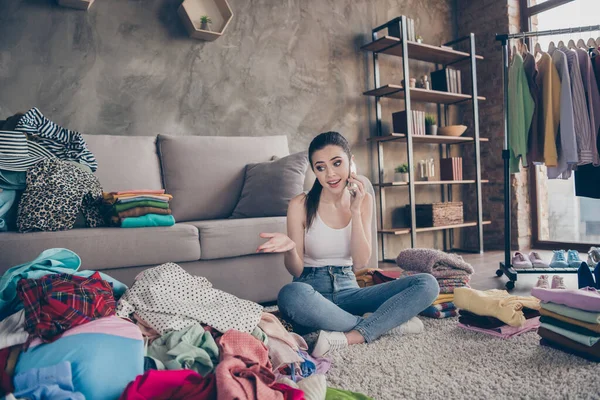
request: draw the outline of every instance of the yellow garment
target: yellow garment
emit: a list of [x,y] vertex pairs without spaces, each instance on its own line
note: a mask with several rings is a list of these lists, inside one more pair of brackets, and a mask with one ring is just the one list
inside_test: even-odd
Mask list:
[[543,151],[545,164],[549,167],[554,167],[558,165],[558,160],[556,142],[558,131],[560,115],[560,100],[561,82],[556,68],[549,53],[542,53],[541,59],[537,62],[538,74],[538,86],[541,87],[542,95],[541,113],[543,116],[543,122],[539,129],[543,129],[544,135],[544,142]]
[[540,309],[540,300],[532,296],[517,296],[509,295],[508,291],[495,289],[486,291],[481,291],[469,288],[456,288],[454,291],[454,303],[457,308],[466,310],[481,316],[488,316],[497,318],[502,321],[511,326],[522,326],[526,320],[522,311],[522,307],[538,310]]
[[452,302],[454,299],[454,294],[440,294],[432,304],[433,305],[435,305],[448,302]]

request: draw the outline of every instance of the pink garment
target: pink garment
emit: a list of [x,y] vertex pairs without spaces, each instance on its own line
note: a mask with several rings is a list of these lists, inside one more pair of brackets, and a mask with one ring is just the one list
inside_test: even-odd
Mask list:
[[[89,322],[85,324],[76,326],[62,333],[61,338],[79,334],[90,333],[99,333],[138,340],[143,340],[141,331],[135,324],[125,319],[113,315],[111,316],[100,318]],[[43,344],[40,338],[36,338],[31,341],[30,348]]]
[[147,323],[136,313],[134,313],[133,316],[134,319],[136,324],[139,328],[142,333],[143,336],[148,338],[149,340],[149,345],[153,341],[161,336],[156,330],[155,330]]
[[118,400],[216,400],[215,378],[213,374],[209,374],[204,378],[194,371],[188,370],[148,370],[143,375],[139,375],[134,381],[129,383],[127,387]]
[[275,338],[286,343],[289,346],[295,351],[301,349],[306,350],[308,347],[303,338],[296,334],[288,332],[275,315],[269,313],[263,312],[258,325],[269,338]]
[[277,383],[272,386],[275,390],[281,391],[284,395],[284,400],[305,400],[304,392],[302,390],[291,387],[282,383]]
[[272,388],[275,383],[275,377],[273,373],[266,346],[260,341],[247,333],[234,330],[229,330],[220,337],[217,342],[219,346],[221,360],[215,370],[217,385],[217,400],[285,400],[283,393]]
[[517,327],[506,325],[500,327],[495,329],[486,329],[463,324],[464,323],[458,323],[458,326],[464,329],[488,334],[494,336],[506,339],[516,336],[535,329],[539,328],[540,324],[539,317],[534,317],[536,318],[527,319],[523,326]]
[[116,195],[135,194],[155,194],[160,195],[165,193],[165,189],[161,189],[159,190],[139,190],[123,191],[111,192],[110,194]]
[[589,287],[578,289],[549,289],[534,287],[531,291],[531,295],[539,299],[544,302],[550,302],[564,305],[569,307],[592,312],[600,312],[600,293],[595,288]]

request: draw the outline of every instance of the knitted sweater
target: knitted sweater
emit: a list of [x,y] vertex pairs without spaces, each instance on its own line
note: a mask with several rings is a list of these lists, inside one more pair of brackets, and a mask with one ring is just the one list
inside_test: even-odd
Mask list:
[[454,270],[461,270],[466,272],[466,274],[473,274],[474,270],[472,266],[463,260],[461,256],[446,253],[438,250],[430,249],[407,249],[400,252],[396,259],[396,264],[405,270],[429,273],[438,278],[440,275],[448,277],[447,272]]

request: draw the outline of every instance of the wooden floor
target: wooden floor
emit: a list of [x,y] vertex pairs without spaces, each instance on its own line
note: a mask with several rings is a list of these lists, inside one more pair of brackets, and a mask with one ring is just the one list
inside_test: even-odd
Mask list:
[[[499,262],[504,260],[504,251],[489,251],[482,254],[473,254],[467,253],[461,254],[465,261],[471,264],[475,270],[470,283],[471,287],[478,290],[499,289],[505,289],[505,284],[508,280],[507,276],[497,277],[495,273],[499,266]],[[535,286],[539,274],[521,274],[517,276],[515,287],[511,293],[517,295],[530,295],[531,288]],[[577,274],[563,274],[565,285],[570,289],[577,289]],[[549,262],[552,256],[552,251],[537,251],[545,261]],[[391,263],[380,263],[380,268],[388,269],[397,267]],[[579,254],[585,261],[584,254]],[[550,276],[550,283],[553,277]]]

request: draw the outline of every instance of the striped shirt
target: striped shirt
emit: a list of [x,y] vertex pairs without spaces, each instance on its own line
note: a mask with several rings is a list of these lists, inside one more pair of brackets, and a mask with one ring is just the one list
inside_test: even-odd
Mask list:
[[8,131],[0,131],[0,169],[8,171],[12,171],[19,172],[24,171],[46,158],[57,158],[50,151],[34,141],[28,140],[26,135],[22,132]]
[[596,136],[592,134],[591,125],[586,100],[585,91],[581,74],[577,53],[573,50],[564,47],[559,50],[564,52],[567,57],[568,65],[571,81],[571,85],[574,115],[574,121],[579,159],[578,165],[585,165],[596,162],[598,158],[596,146]]
[[67,129],[60,126],[46,118],[37,108],[33,108],[23,115],[17,124],[15,130],[27,133],[35,137],[36,142],[48,150],[61,160],[78,162],[89,167],[94,172],[97,168],[97,163],[94,156],[88,148],[81,134],[78,132]]

